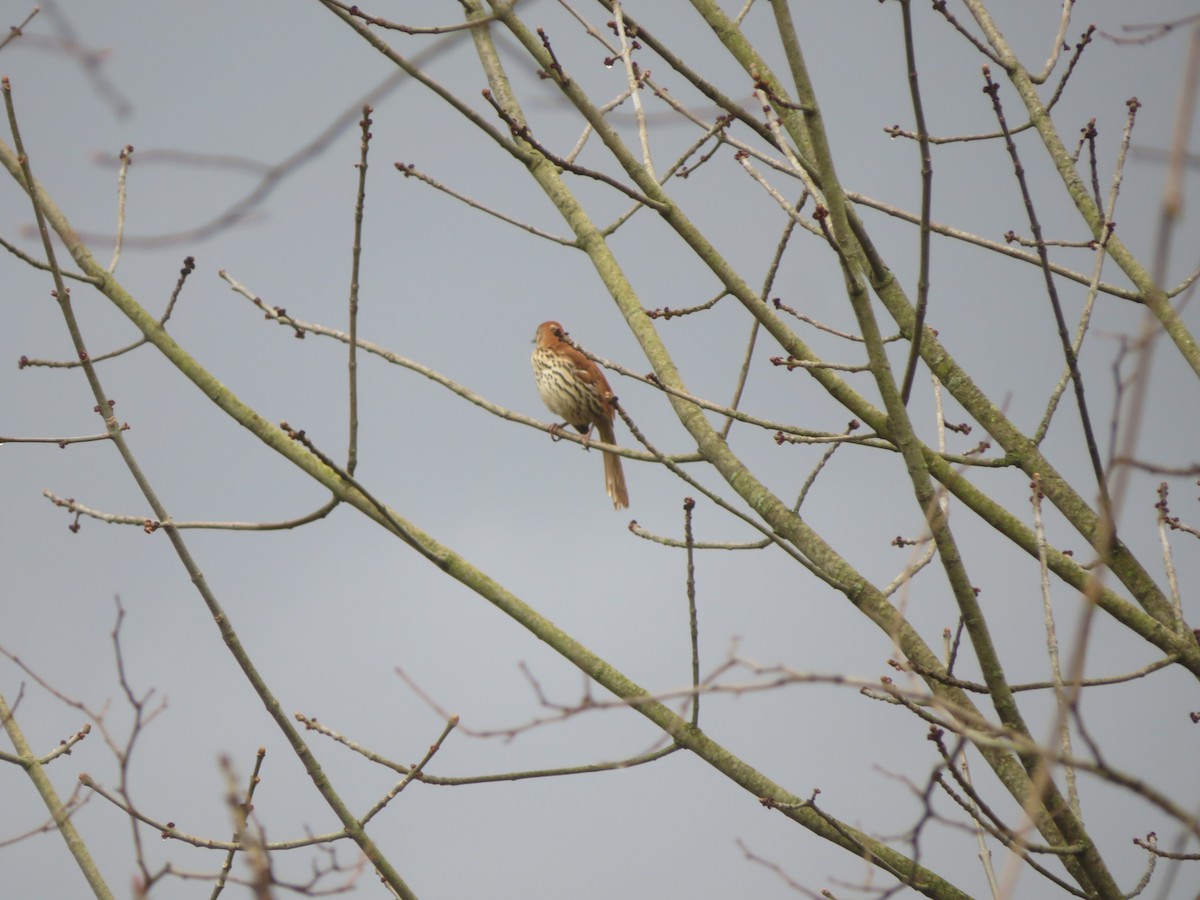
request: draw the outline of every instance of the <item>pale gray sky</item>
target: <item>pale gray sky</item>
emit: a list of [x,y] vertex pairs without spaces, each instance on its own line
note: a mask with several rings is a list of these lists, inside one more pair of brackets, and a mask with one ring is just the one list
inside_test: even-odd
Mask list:
[[[260,172],[246,165],[202,166],[154,159],[163,150],[210,154],[270,168],[305,146],[391,73],[391,65],[316,2],[86,3],[61,0],[0,53],[35,174],[105,262],[116,217],[116,151],[134,145],[120,282],[155,315],[165,306],[185,255],[197,263],[168,328],[210,372],[269,420],[293,423],[336,459],[346,452],[345,358],[340,344],[275,327],[216,275],[220,269],[297,318],[345,328],[358,142],[357,117],[278,183],[238,226],[161,245],[153,239],[206,223],[256,186]],[[57,447],[9,444],[0,449],[0,569],[6,589],[0,643],[71,697],[100,709],[119,741],[130,725],[108,638],[121,597],[125,667],[132,686],[170,701],[135,746],[130,791],[146,814],[215,840],[230,834],[219,756],[246,776],[259,746],[268,748],[254,810],[274,841],[336,826],[234,663],[164,536],[85,519],[78,535],[42,489],[115,514],[147,515],[145,504],[112,446],[99,443]],[[651,690],[674,691],[690,680],[683,554],[630,535],[628,520],[676,538],[688,489],[664,470],[626,461],[632,509],[614,514],[604,492],[600,458],[492,416],[412,372],[362,357],[360,479],[373,493]],[[282,533],[186,532],[191,551],[281,702],[402,763],[418,760],[444,724],[394,673],[399,666],[472,730],[506,729],[545,714],[517,665],[524,662],[553,702],[578,702],[582,676],[516,624],[348,508],[320,522]],[[498,404],[547,421],[528,364],[536,324],[558,318],[586,348],[641,372],[649,368],[585,256],[501,224],[395,172],[400,160],[491,206],[559,235],[569,232],[520,167],[419,85],[405,82],[375,104],[361,284],[361,335],[438,370]],[[701,762],[682,753],[638,770],[468,787],[412,786],[374,822],[374,837],[419,897],[796,897],[776,874],[744,858],[737,840],[811,890],[863,881],[864,866],[756,801]],[[910,828],[921,810],[904,778],[922,786],[936,762],[920,721],[840,688],[807,686],[703,701],[703,729],[755,767],[853,825],[889,837]],[[152,349],[143,348],[99,369],[140,462],[172,515],[183,520],[281,521],[318,507],[326,495],[217,409]],[[717,666],[736,637],[746,658],[808,672],[877,679],[894,653],[885,634],[776,550],[697,556],[702,669]],[[910,210],[919,205],[916,148],[882,129],[911,123],[897,3],[826,0],[793,9],[846,186]],[[930,323],[1020,427],[1033,429],[1063,365],[1039,270],[935,239]],[[1150,260],[1165,169],[1150,152],[1168,146],[1188,38],[1184,30],[1142,47],[1096,39],[1055,112],[1065,137],[1096,117],[1105,192],[1131,95],[1143,102],[1116,221],[1124,241]],[[0,254],[0,435],[77,435],[101,430],[79,371],[16,368],[19,356],[65,360],[72,354],[49,277]],[[900,458],[846,448],[806,500],[806,521],[880,586],[911,558],[887,542],[921,531]],[[1180,672],[1096,694],[1089,723],[1114,765],[1132,767],[1190,810],[1200,804],[1193,764],[1195,688]],[[451,735],[428,769],[445,777],[582,764],[633,755],[657,744],[657,733],[635,713],[609,709],[529,732],[510,742]],[[1013,681],[1047,677],[1036,566],[952,505],[966,557]],[[784,226],[779,208],[739,171],[729,148],[676,189],[682,205],[757,287]],[[1002,145],[946,144],[935,156],[934,218],[994,239],[1028,229]],[[930,130],[961,135],[995,128],[976,55],[925,3],[914,7]],[[685,246],[644,211],[611,242],[646,308],[696,306],[719,291]],[[691,391],[725,403],[731,393],[750,321],[730,297],[707,316],[658,323]],[[1140,450],[1164,464],[1193,464],[1200,435],[1192,376],[1166,342],[1156,357]],[[786,375],[766,361],[780,350],[761,337],[745,398],[750,412],[837,432],[850,417],[800,371]],[[1177,831],[1156,809],[1090,782],[1083,812],[1125,890],[1136,884],[1145,862],[1131,838]],[[855,328],[828,249],[798,236],[771,294],[836,328]],[[56,834],[0,848],[9,896],[82,897],[87,889]],[[735,97],[751,88],[686,3],[625,5]],[[557,3],[523,3],[574,76],[599,98],[619,94],[624,78]],[[1137,333],[1139,309],[1104,296],[1083,361],[1105,443],[1119,336]],[[1,660],[0,687],[34,747],[46,752],[85,721]],[[112,889],[125,897],[136,872],[127,817],[96,797],[75,818]],[[742,427],[730,441],[780,497],[794,497],[821,449],[785,447]],[[514,52],[512,74],[539,138],[566,152],[579,136],[578,119]],[[365,812],[396,776],[311,733],[307,737],[339,792]],[[975,896],[987,893],[971,833],[930,825],[920,859]],[[994,3],[1006,36],[1039,67],[1053,42],[1057,3]],[[694,450],[659,393],[612,375],[620,400],[660,449]],[[1079,4],[1068,35],[1190,14],[1185,0],[1138,5],[1112,1]],[[76,283],[74,301],[92,355],[132,341],[136,332],[101,296]],[[469,37],[430,63],[432,74],[494,123]],[[1049,235],[1083,237],[1031,134],[1021,144]],[[0,765],[0,841],[40,824],[46,812],[22,772]],[[908,594],[908,615],[934,647],[956,618],[940,573],[929,573]],[[865,210],[862,215],[907,291],[915,294],[917,242],[914,228]],[[1116,674],[1152,661],[1150,650],[1101,617],[1087,674]],[[83,770],[112,788],[120,774],[96,732],[49,770],[64,796]],[[1155,563],[1154,476],[1133,477],[1126,503],[1130,544]],[[1090,484],[1068,395],[1047,452],[1082,489]],[[9,179],[0,188],[0,234],[37,257],[28,202]],[[211,873],[221,858],[143,831],[148,860]],[[757,535],[705,501],[695,511],[699,541],[750,541]],[[698,132],[654,108],[655,164],[667,166]],[[422,24],[456,21],[459,3],[381,5],[380,16]],[[1198,228],[1188,205],[1166,283],[1176,284],[1197,264]],[[1027,522],[1026,476],[1013,472],[977,476]],[[627,209],[627,197],[574,181],[602,222]],[[104,85],[54,43],[65,27],[98,57]],[[1200,567],[1190,543],[1175,541],[1186,610]],[[172,879],[155,888],[157,898],[208,897],[209,884]],[[919,380],[913,407],[924,438],[934,435],[927,380]],[[304,880],[311,855],[277,854],[277,873]],[[1174,510],[1194,522],[1195,485],[1174,481]],[[769,41],[771,10],[761,3],[745,21],[750,37]],[[661,60],[652,74],[687,103],[697,98]],[[1051,698],[1028,704],[1036,735],[1048,733]],[[1051,515],[1051,537],[1083,555],[1083,543]],[[1060,628],[1069,634],[1079,601],[1060,591]],[[1016,897],[1057,896],[1026,871]],[[1184,867],[1167,896],[1194,896],[1195,872]],[[410,56],[437,38],[385,35]],[[19,23],[30,7],[3,0],[0,27]],[[808,335],[830,358],[849,359],[842,341]],[[1060,282],[1071,323],[1085,290]],[[360,896],[383,895],[368,872]],[[580,162],[608,165],[597,145]],[[983,435],[950,438],[960,453]],[[608,14],[577,4],[600,27]],[[1084,271],[1091,257],[1061,254]]]

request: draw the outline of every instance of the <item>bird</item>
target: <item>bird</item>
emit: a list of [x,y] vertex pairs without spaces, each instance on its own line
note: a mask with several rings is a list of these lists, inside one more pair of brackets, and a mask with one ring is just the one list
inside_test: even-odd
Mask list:
[[[615,409],[613,392],[603,373],[595,363],[565,340],[567,334],[557,321],[546,321],[537,328],[531,361],[540,396],[551,412],[566,420],[550,428],[553,437],[566,425],[571,425],[584,435],[583,444],[587,447],[593,427],[598,431],[600,440],[608,444],[615,444],[614,423]],[[620,457],[602,450],[606,490],[616,511],[629,506],[628,494]]]

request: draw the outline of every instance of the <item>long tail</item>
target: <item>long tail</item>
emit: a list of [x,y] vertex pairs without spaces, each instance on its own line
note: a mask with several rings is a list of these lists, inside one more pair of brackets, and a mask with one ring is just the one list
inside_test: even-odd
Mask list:
[[[606,490],[614,505],[614,509],[619,510],[629,506],[628,494],[620,457],[608,452],[603,452],[603,456]],[[601,441],[608,444],[616,444],[612,422],[602,421],[597,424],[597,430]]]

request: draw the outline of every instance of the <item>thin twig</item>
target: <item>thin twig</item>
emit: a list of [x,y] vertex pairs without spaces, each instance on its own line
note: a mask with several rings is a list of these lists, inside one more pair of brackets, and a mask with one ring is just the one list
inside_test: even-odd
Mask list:
[[1102,527],[1106,533],[1104,539],[1099,542],[1101,547],[1107,547],[1115,537],[1115,521],[1105,473],[1087,404],[1082,376],[1078,367],[1078,359],[1069,335],[1046,249],[1042,241],[1042,231],[1016,145],[1011,136],[999,97],[999,85],[991,79],[990,70],[985,65],[983,72],[986,86],[985,93],[991,98],[993,109],[1005,138],[1005,142],[1024,202],[1032,233],[1038,244],[1037,251],[1043,272],[1045,284],[1064,357],[1070,370],[1088,455],[1100,495]]
[[635,113],[637,127],[643,155],[643,165],[647,173],[657,181],[657,177],[654,172],[645,112],[640,95],[641,75],[632,57],[632,51],[636,41],[631,40],[626,28],[622,7],[620,0],[614,0],[613,7],[614,20],[621,51],[620,55],[625,69]]
[[697,612],[694,555],[693,515],[695,508],[695,501],[689,497],[684,499],[684,536],[686,548],[686,580],[685,587],[688,605],[692,670],[692,687],[696,692],[690,701],[692,706],[691,725],[699,728],[700,700],[700,666],[698,636],[698,616]]
[[358,167],[359,174],[354,211],[354,234],[351,255],[351,276],[348,294],[348,316],[347,367],[348,389],[348,446],[346,460],[346,473],[353,475],[357,466],[359,421],[358,414],[358,344],[359,275],[362,250],[362,234],[365,208],[366,180],[368,168],[368,154],[371,137],[371,106],[364,104],[360,126],[360,156]]
[[493,96],[489,89],[484,89],[481,93],[509,128],[512,135],[527,144],[546,159],[557,166],[572,173],[599,181],[612,187],[641,204],[655,209],[660,212],[667,211],[665,205],[644,195],[635,189],[602,172],[578,165],[552,152],[535,138],[530,127],[511,116]]
[[915,44],[912,27],[911,0],[900,0],[902,16],[908,84],[918,135],[921,181],[921,207],[919,227],[917,290],[909,353],[904,372],[900,393],[902,405],[908,404],[919,359],[930,286],[930,260],[931,214],[933,175],[932,159],[919,83]]

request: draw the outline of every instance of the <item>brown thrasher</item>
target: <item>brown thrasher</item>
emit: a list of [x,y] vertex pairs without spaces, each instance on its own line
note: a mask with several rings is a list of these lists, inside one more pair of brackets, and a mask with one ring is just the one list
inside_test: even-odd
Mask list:
[[[551,412],[564,418],[565,422],[551,427],[551,434],[556,435],[564,425],[571,425],[584,435],[583,444],[587,446],[593,426],[598,429],[600,440],[608,444],[615,444],[613,393],[601,369],[583,354],[564,340],[566,333],[558,322],[548,320],[538,327],[534,341],[536,345],[531,360],[540,396]],[[603,451],[606,490],[616,510],[629,506],[629,501],[620,456]]]

